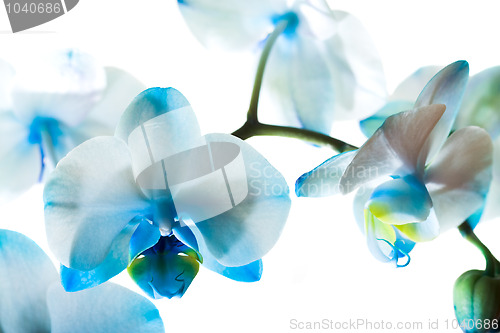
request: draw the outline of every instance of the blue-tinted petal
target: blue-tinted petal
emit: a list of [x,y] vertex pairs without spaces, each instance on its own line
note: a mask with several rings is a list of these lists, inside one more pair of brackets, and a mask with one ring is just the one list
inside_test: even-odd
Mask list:
[[353,202],[353,212],[358,228],[365,234],[365,214],[366,204],[369,200],[373,191],[374,187],[366,185],[359,188],[356,192]]
[[440,231],[440,225],[436,216],[434,208],[433,210],[432,208],[428,217],[425,221],[413,223],[409,223],[402,225],[395,225],[396,231],[398,230],[408,239],[414,242],[420,242],[429,241],[435,238],[439,235]]
[[160,236],[158,228],[150,225],[148,221],[144,219],[138,224],[138,219],[134,219],[114,239],[107,256],[99,266],[89,271],[82,271],[74,269],[61,265],[61,276],[62,284],[66,291],[72,292],[94,287],[105,282],[122,271],[127,268],[131,257],[134,258],[142,252],[156,244]]
[[145,87],[138,80],[128,73],[118,68],[109,67],[105,68],[106,76],[106,86],[102,94],[96,103],[89,111],[81,123],[76,126],[68,126],[64,124],[58,124],[63,135],[59,138],[58,143],[55,147],[60,158],[64,157],[69,151],[78,145],[91,138],[104,135],[113,135],[116,127],[121,116],[127,107],[131,102]]
[[[216,195],[221,198],[224,193],[230,209],[218,215],[203,221],[197,221],[187,226],[180,226],[177,231],[183,235],[183,229],[187,228],[185,232],[193,232],[197,238],[198,243],[205,242],[206,247],[219,263],[225,266],[243,266],[259,259],[272,248],[278,239],[286,221],[290,207],[290,202],[288,186],[280,173],[261,155],[247,143],[233,136],[221,134],[206,135],[207,142],[218,142],[231,143],[239,147],[242,157],[241,163],[227,165],[227,167],[219,166],[214,176],[224,170],[227,177],[227,186],[222,193]],[[181,220],[187,223],[192,218],[187,210],[185,215],[180,215]],[[211,207],[204,207],[207,212],[211,212]],[[246,183],[246,187],[242,186],[242,179]],[[201,255],[205,257],[205,253],[200,249]],[[242,187],[233,187],[232,184],[236,184]],[[174,194],[174,201],[178,200]],[[205,199],[205,203],[212,202]],[[196,231],[189,231],[195,227]],[[203,206],[203,201],[198,203]]]
[[[262,259],[255,261],[247,265],[236,267],[228,267],[219,263],[206,247],[206,245],[203,241],[203,237],[200,235],[197,237],[186,229],[182,230],[182,234],[178,233],[176,228],[174,229],[174,233],[183,243],[188,244],[199,252],[204,253],[203,262],[204,267],[233,280],[243,282],[252,282],[259,281],[261,277],[263,269]],[[196,238],[201,239],[201,240],[198,244]],[[195,227],[194,232],[200,232]]]
[[[475,229],[476,227],[480,222],[484,212],[484,206],[479,209],[467,219],[467,222],[472,229]],[[489,193],[488,196],[489,198]]]
[[56,119],[70,126],[74,126],[80,123],[99,99],[106,84],[106,78],[104,70],[90,55],[74,50],[68,50],[51,54],[23,69],[16,77],[16,83],[13,93],[13,105],[16,116],[28,125],[37,117]]
[[130,275],[133,279],[150,297],[155,298],[168,297],[166,298],[178,297],[182,297],[197,274],[199,269],[199,263],[202,259],[197,252],[180,242],[174,235],[161,237],[157,244],[142,253],[136,259],[132,261],[127,269]]
[[343,11],[331,11],[330,15],[337,25],[335,33],[331,38],[324,41],[325,57],[328,61],[335,85],[335,107],[334,111],[336,120],[349,120],[353,119],[360,120],[372,114],[384,105],[387,95],[385,77],[381,59],[375,45],[368,32],[357,18]]
[[481,221],[486,221],[494,219],[500,216],[500,205],[497,203],[500,202],[500,138],[498,138],[494,141],[493,148],[493,177],[487,196],[485,204],[484,211],[481,216]]
[[398,86],[388,100],[387,104],[384,106],[372,116],[360,122],[361,129],[366,136],[369,137],[382,125],[386,118],[394,114],[407,110],[412,109],[415,101],[420,93],[428,82],[442,67],[436,66],[427,66],[419,69],[413,73],[402,82]]
[[[29,129],[19,122],[11,112],[0,112],[0,202],[11,199],[28,189],[38,181],[41,175],[42,157],[39,142],[36,142],[36,138],[30,137],[30,133]],[[29,140],[33,138],[33,143]]]
[[462,105],[458,113],[456,121],[455,128],[460,128],[472,125],[481,127],[487,130],[494,139],[500,134],[500,66],[496,66],[485,70],[471,77],[468,84],[463,100]]
[[[276,49],[274,55],[280,59],[284,59],[289,58],[288,77],[283,78],[289,86],[282,91],[289,92],[281,97],[284,99],[291,99],[295,111],[301,124],[304,128],[327,134],[329,135],[335,115],[335,105],[336,89],[340,89],[335,83],[335,79],[330,71],[326,55],[321,52],[319,42],[310,39],[302,38],[296,38],[292,40],[283,39],[280,49]],[[277,53],[280,50],[284,50],[282,54]],[[348,81],[352,81],[351,76]],[[341,73],[337,76],[341,77]]]
[[138,255],[149,248],[153,247],[157,243],[161,236],[159,228],[148,221],[150,220],[142,219],[140,223],[130,239],[129,252],[129,262],[133,261]]
[[343,192],[347,193],[362,185],[385,176],[398,176],[403,177],[409,174],[415,174],[421,177],[424,171],[423,165],[419,164],[419,156],[427,141],[429,135],[445,110],[445,105],[432,105],[408,111],[399,113],[388,118],[369,140],[361,147],[341,178],[340,187]]
[[413,101],[409,102],[409,101],[394,100],[396,101],[390,101],[383,107],[370,117],[360,121],[360,127],[363,133],[367,137],[371,137],[379,127],[381,127],[387,118],[397,113],[411,109],[412,109],[413,105]]
[[346,169],[356,154],[357,150],[336,155],[324,162],[320,165],[309,172],[304,174],[297,179],[295,186],[295,192],[298,197],[319,197],[332,195],[340,193],[340,180]]
[[367,204],[367,209],[379,220],[385,223],[397,225],[425,221],[429,215],[432,204],[431,198],[424,184],[414,176],[410,175],[403,178],[399,178],[387,181],[375,188]]
[[[269,90],[284,115],[288,125],[295,125],[297,121],[305,128],[329,134],[333,120],[359,119],[368,116],[384,104],[386,95],[384,77],[380,60],[371,40],[359,22],[352,16],[343,12],[317,9],[302,1],[296,10],[299,16],[299,24],[296,34],[291,38],[285,35],[278,40],[271,54],[265,76],[263,90]],[[315,32],[319,29],[317,16],[323,19],[319,25],[328,27],[328,35]]]
[[106,77],[106,87],[100,99],[86,117],[84,121],[78,128],[79,132],[91,133],[91,135],[87,134],[88,138],[100,135],[112,135],[114,132],[120,118],[133,99],[145,89],[144,85],[129,73],[121,69],[113,67],[105,67]]
[[48,180],[44,192],[46,229],[49,245],[63,265],[80,270],[92,270],[102,263],[107,256],[113,241],[134,217],[148,214],[149,204],[135,183],[132,174],[130,154],[125,143],[114,137],[99,137],[90,140],[77,147],[61,161]]
[[196,117],[187,99],[179,92],[172,88],[151,88],[138,95],[124,112],[116,129],[115,135],[127,143],[132,156],[133,169],[135,177],[155,163],[160,163],[161,160],[173,155],[203,144],[204,140],[202,139]]
[[426,66],[420,68],[408,77],[397,86],[393,94],[389,98],[390,101],[407,101],[413,104],[417,99],[419,95],[424,88],[427,84],[443,67],[441,66]]
[[286,12],[286,1],[282,0],[258,0],[250,2],[243,1],[237,2],[227,0],[223,0],[215,2],[206,0],[178,0],[180,10],[191,31],[199,41],[207,47],[223,47],[231,49],[253,48],[273,30],[273,18],[278,15]]
[[245,282],[255,282],[260,280],[262,275],[263,267],[262,260],[258,260],[244,266],[234,267],[228,267],[222,265],[216,261],[212,261],[206,264],[204,261],[204,266],[209,269],[228,278],[236,281]]
[[164,333],[163,323],[158,311],[154,305],[145,298],[123,287],[111,283],[107,283],[91,289],[73,293],[66,293],[61,286],[57,284],[52,285],[47,294],[47,302],[50,313],[51,333],[63,333],[67,332],[84,333],[88,332],[103,333],[111,332],[136,333]]
[[0,59],[0,112],[8,110],[11,110],[12,104],[11,96],[13,80],[14,80],[15,72],[14,68],[6,62]]
[[492,179],[493,145],[490,137],[486,131],[480,128],[471,126],[455,131],[448,139],[439,153],[427,169],[425,181],[433,202],[437,217],[442,231],[456,227],[483,206]]
[[419,107],[434,104],[445,104],[446,110],[441,118],[434,128],[430,135],[426,144],[422,149],[419,163],[425,165],[431,161],[444,143],[450,132],[461,104],[468,80],[469,74],[469,64],[465,61],[458,61],[447,66],[436,74],[425,87],[415,102],[415,107]]
[[58,274],[50,259],[32,240],[16,232],[0,229],[0,331],[6,333],[29,332],[51,332],[51,323],[46,302],[46,296],[49,286],[54,282],[58,282]]

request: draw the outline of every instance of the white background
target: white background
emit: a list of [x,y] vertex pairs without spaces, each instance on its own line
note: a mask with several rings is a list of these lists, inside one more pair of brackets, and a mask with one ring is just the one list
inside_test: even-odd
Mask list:
[[[168,332],[293,332],[289,320],[308,321],[332,320],[338,322],[361,319],[377,322],[422,322],[425,332],[429,321],[439,320],[439,331],[445,331],[445,321],[454,319],[452,289],[455,279],[466,270],[485,266],[481,255],[454,230],[429,243],[419,244],[412,252],[412,263],[402,270],[376,261],[367,250],[364,239],[352,216],[351,197],[335,197],[320,199],[298,199],[293,196],[293,205],[287,225],[279,242],[264,259],[264,273],[261,281],[253,284],[238,283],[201,268],[197,277],[182,299],[156,301]],[[42,51],[65,47],[77,47],[93,55],[104,64],[123,68],[142,80],[148,86],[173,86],[186,95],[195,109],[203,132],[231,132],[243,123],[250,95],[256,58],[253,54],[231,54],[205,49],[190,35],[174,0],[81,0],[77,7],[59,19],[22,33],[12,35],[5,11],[0,6],[0,57],[20,65],[34,58]],[[497,1],[399,1],[359,1],[339,0],[330,2],[331,8],[345,10],[354,14],[364,23],[379,49],[386,72],[389,91],[418,67],[431,64],[444,65],[460,59],[469,60],[471,73],[500,64],[498,40],[500,6]],[[259,138],[248,140],[284,174],[292,190],[296,178],[334,154],[327,149],[319,149],[292,139],[274,138]],[[43,224],[42,187],[36,186],[22,197],[0,208],[0,226],[22,232],[35,240],[48,252]],[[500,254],[500,227],[494,221],[478,226],[477,233],[494,253]],[[337,124],[333,134],[357,144],[363,143],[355,124]],[[141,293],[125,272],[113,280]],[[263,105],[261,114],[274,112]]]

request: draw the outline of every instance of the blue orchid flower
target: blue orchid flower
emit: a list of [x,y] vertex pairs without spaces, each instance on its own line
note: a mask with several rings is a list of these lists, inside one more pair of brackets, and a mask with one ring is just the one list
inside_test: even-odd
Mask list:
[[60,283],[58,273],[48,256],[31,240],[25,236],[16,232],[5,230],[0,230],[0,305],[0,331],[7,333],[32,332],[134,332],[155,333],[164,332],[163,322],[156,307],[145,298],[123,287],[110,283],[105,284],[94,289],[73,293],[65,292]]
[[122,111],[138,93],[144,89],[141,83],[127,73],[117,68],[101,68],[89,54],[71,50],[53,54],[46,58],[34,60],[32,64],[16,72],[12,66],[0,60],[0,200],[5,200],[21,193],[36,183],[43,180],[47,165],[53,166],[75,146],[96,135],[111,135]]
[[400,258],[407,257],[403,265],[408,264],[408,253],[416,242],[432,240],[441,233],[462,223],[484,205],[485,199],[492,177],[492,141],[487,132],[477,127],[467,127],[456,131],[448,137],[465,89],[468,77],[468,64],[462,60],[447,66],[431,79],[419,96],[412,110],[398,113],[386,119],[383,124],[360,149],[333,157],[297,180],[296,195],[312,197],[351,192],[357,189],[354,205],[356,220],[366,235],[369,247],[374,256],[382,261],[398,262]]
[[[500,67],[492,67],[472,76],[469,80],[462,101],[453,126],[453,131],[468,126],[478,126],[486,130],[494,140],[493,169],[493,177],[484,207],[467,219],[472,228],[483,221],[488,221],[500,216],[500,210],[497,204],[500,199],[500,100]],[[403,81],[389,98],[387,104],[372,116],[360,122],[360,126],[364,134],[369,138],[380,127],[387,118],[412,104],[429,79],[437,73],[442,67],[438,66],[429,66],[421,68]]]
[[200,264],[231,279],[250,282],[259,280],[262,272],[262,256],[270,250],[277,240],[286,221],[290,206],[288,187],[281,174],[261,155],[245,142],[231,135],[213,134],[202,136],[194,113],[185,97],[175,89],[151,88],[139,94],[123,114],[113,137],[99,137],[89,140],[77,147],[61,160],[47,182],[44,193],[46,227],[49,245],[62,264],[61,275],[65,290],[73,291],[94,287],[126,269],[141,288],[150,296],[156,298],[182,296],[196,275]]
[[331,11],[324,0],[306,1],[294,1],[291,5],[285,0],[235,1],[179,0],[179,8],[193,34],[207,47],[222,45],[230,49],[261,48],[272,31],[279,25],[286,21],[286,27],[274,45],[269,58],[263,82],[264,91],[269,91],[279,108],[286,124],[298,126],[324,133],[329,133],[334,120],[361,119],[371,114],[384,104],[386,96],[385,80],[380,59],[371,38],[357,19],[348,13],[341,11]]

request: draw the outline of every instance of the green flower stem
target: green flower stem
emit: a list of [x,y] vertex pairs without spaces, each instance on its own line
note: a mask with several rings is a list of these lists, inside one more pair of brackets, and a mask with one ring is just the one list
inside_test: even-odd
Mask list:
[[305,129],[283,126],[272,125],[264,124],[259,122],[253,123],[246,122],[243,126],[231,134],[244,140],[254,136],[277,136],[300,139],[311,143],[332,148],[340,153],[357,149],[357,147],[340,140],[331,137],[318,132],[312,131]]
[[458,228],[462,236],[478,248],[482,253],[486,261],[486,266],[485,273],[489,276],[494,277],[495,275],[500,273],[500,265],[499,261],[495,258],[491,252],[481,241],[476,235],[468,223],[464,221]]
[[249,109],[247,115],[247,120],[244,125],[231,134],[244,140],[254,136],[277,136],[301,139],[317,145],[327,146],[339,152],[344,152],[357,149],[357,147],[342,141],[321,133],[305,129],[283,126],[271,125],[260,123],[258,119],[258,106],[263,77],[267,61],[274,45],[277,39],[285,30],[290,22],[289,20],[282,20],[277,25],[274,31],[269,35],[260,58],[253,88]]
[[258,105],[263,77],[266,65],[267,62],[272,49],[277,39],[285,30],[289,23],[289,20],[281,20],[277,25],[274,31],[268,37],[262,53],[260,58],[254,83],[251,99],[249,109],[247,115],[247,122],[252,123],[258,123]]

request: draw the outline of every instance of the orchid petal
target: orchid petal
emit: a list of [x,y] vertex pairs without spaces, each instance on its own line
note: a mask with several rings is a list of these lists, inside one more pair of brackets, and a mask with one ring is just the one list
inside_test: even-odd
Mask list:
[[484,210],[482,213],[480,221],[487,221],[496,218],[500,216],[500,205],[497,203],[500,202],[500,138],[497,138],[493,144],[493,178],[488,193],[485,204]]
[[145,86],[130,74],[120,69],[112,67],[105,67],[106,77],[106,86],[99,100],[89,112],[81,123],[77,126],[65,128],[62,131],[70,137],[72,148],[93,137],[105,135],[113,135],[116,126],[123,112],[138,94],[144,90]]
[[[16,82],[13,92],[13,99],[14,111],[17,117],[26,124],[31,124],[36,117],[55,119],[69,126],[75,126],[81,122],[99,99],[106,84],[106,79],[104,70],[90,55],[76,51],[70,50],[52,55],[40,64],[33,63],[34,68],[27,68],[16,76]],[[48,76],[52,79],[47,80]]]
[[126,109],[136,96],[140,94],[145,88],[143,84],[126,71],[113,67],[105,67],[106,77],[106,87],[99,101],[89,113],[82,124],[80,126],[84,127],[97,124],[101,125],[106,130],[92,133],[91,137],[102,135],[113,135],[116,126],[125,109]]
[[432,205],[432,201],[423,183],[418,179],[411,175],[403,178],[398,178],[385,182],[380,185],[373,191],[367,206],[371,213],[379,220],[385,223],[396,225],[425,221],[429,215]]
[[58,275],[56,270],[48,256],[31,240],[19,233],[6,230],[0,230],[0,286],[1,290],[0,305],[0,331],[6,333],[29,332],[51,332],[51,323],[46,302],[46,294],[50,284],[58,281]]
[[500,114],[499,110],[500,106],[500,66],[496,66],[485,70],[475,75],[470,78],[456,122],[455,128],[460,128],[472,125],[481,127],[487,130],[494,139],[500,134]]
[[395,226],[405,237],[414,242],[420,242],[429,241],[435,238],[439,235],[440,231],[440,226],[434,210],[435,209],[431,209],[428,217],[425,221],[413,223],[408,223],[403,225],[399,225]]
[[[233,280],[243,282],[252,282],[259,281],[261,277],[263,269],[262,260],[258,260],[246,265],[237,267],[228,267],[220,264],[207,248],[202,236],[199,234],[199,230],[196,228],[189,230],[186,228],[182,228],[180,233],[177,228],[173,230],[174,234],[179,239],[185,244],[188,244],[197,251],[205,254],[203,258],[203,266],[212,271]],[[193,231],[197,233],[197,236],[193,235]]]
[[419,155],[427,140],[429,135],[446,109],[444,105],[431,105],[408,111],[399,113],[388,118],[369,140],[361,147],[341,178],[340,187],[343,193],[348,193],[363,184],[383,176],[404,176],[410,174],[421,174],[424,170],[418,164]]
[[365,136],[370,137],[383,123],[388,117],[402,111],[412,109],[414,102],[427,83],[441,68],[437,66],[429,66],[421,68],[412,74],[401,83],[397,87],[394,92],[389,98],[388,102],[372,116],[360,122],[360,126]]
[[329,60],[330,71],[335,84],[335,107],[334,112],[336,120],[362,119],[368,116],[384,105],[387,95],[385,77],[380,57],[376,47],[369,34],[360,21],[352,15],[341,11],[331,11],[332,18],[337,22],[338,28],[335,35],[324,42],[325,52],[325,58]]
[[114,240],[131,221],[137,216],[147,215],[150,206],[135,183],[132,174],[130,154],[125,143],[119,139],[112,137],[99,137],[90,140],[77,147],[63,159],[59,163],[47,182],[44,193],[46,227],[49,245],[62,264],[73,269],[88,271],[95,268],[104,261],[108,254]]
[[159,228],[153,224],[148,220],[142,219],[140,223],[131,238],[129,246],[129,252],[128,263],[132,262],[138,255],[143,252],[157,244],[161,236]]
[[[408,101],[414,103],[417,99],[422,91],[430,80],[444,67],[441,66],[426,66],[420,68],[408,77],[397,86],[394,92],[390,97],[390,101],[396,101],[394,100],[404,101]],[[429,103],[432,104],[437,104],[435,103]]]
[[393,115],[406,110],[412,109],[413,105],[413,102],[396,100],[394,101],[389,101],[385,106],[378,110],[375,114],[370,117],[360,121],[360,126],[361,130],[366,137],[371,137],[376,131],[380,127],[381,127],[387,118]]
[[207,47],[223,47],[233,49],[239,49],[253,47],[259,42],[265,38],[267,34],[271,32],[273,28],[273,19],[286,11],[286,1],[282,0],[258,0],[251,2],[236,2],[229,0],[222,0],[215,2],[207,0],[178,0],[180,10],[186,21],[191,31],[202,44]]
[[[297,119],[304,128],[328,134],[334,120],[342,120],[365,117],[383,105],[386,95],[384,77],[380,61],[368,35],[356,19],[347,13],[336,11],[332,12],[328,9],[324,12],[307,4],[301,4],[297,11],[300,23],[296,35],[279,37],[270,56],[264,80],[264,90],[269,90],[278,103],[289,125],[294,125]],[[330,36],[320,38],[313,32],[303,32],[316,24],[329,27]],[[304,17],[307,11],[323,19],[310,20]],[[324,23],[330,21],[330,25]]]
[[155,164],[160,164],[163,159],[196,147],[203,145],[205,142],[201,136],[200,129],[195,115],[187,99],[178,91],[172,88],[152,88],[146,90],[137,96],[123,114],[116,129],[115,135],[127,143],[132,157],[132,165],[135,179],[144,171]]
[[246,265],[237,267],[228,267],[221,264],[214,260],[203,264],[207,268],[232,280],[243,282],[255,282],[260,280],[262,275],[263,267],[262,260],[258,260]]
[[36,183],[41,177],[42,155],[40,145],[36,142],[30,142],[31,137],[30,132],[23,124],[19,123],[13,114],[9,112],[0,112],[0,202],[11,199],[15,196],[20,194]]
[[355,150],[333,156],[312,170],[304,174],[296,180],[295,192],[298,197],[319,197],[328,196],[340,193],[340,180],[347,167],[355,156],[358,150]]
[[365,213],[366,205],[369,200],[374,189],[374,186],[364,185],[359,188],[356,192],[353,202],[353,214],[356,221],[358,227],[363,234],[365,233]]
[[433,202],[437,217],[442,231],[458,226],[484,205],[485,199],[492,177],[492,163],[493,145],[490,137],[485,130],[477,127],[466,127],[455,132],[449,137],[439,154],[427,170],[425,181]]
[[[207,142],[228,142],[238,146],[243,158],[242,165],[227,170],[227,177],[232,179],[228,183],[241,184],[241,180],[245,180],[247,187],[246,193],[243,187],[237,188],[231,187],[234,204],[230,209],[214,217],[179,227],[177,231],[181,234],[194,232],[198,243],[204,242],[208,251],[222,265],[232,267],[246,265],[259,259],[273,247],[280,235],[286,221],[290,207],[290,202],[288,186],[280,173],[261,155],[247,143],[233,136],[222,134],[211,134],[206,136]],[[186,214],[185,219],[181,214],[180,218],[186,223],[193,217]],[[207,255],[200,250],[203,257]]]
[[68,294],[59,284],[53,284],[47,292],[47,304],[50,311],[51,333],[73,332],[78,333],[90,332],[103,333],[107,332],[154,333],[164,332],[164,326],[158,311],[154,305],[145,298],[123,287],[109,283],[87,290]]
[[469,73],[469,64],[465,61],[458,61],[447,66],[436,74],[425,87],[415,102],[415,108],[435,104],[445,104],[446,110],[441,118],[434,128],[421,152],[419,159],[419,164],[427,165],[434,157],[446,140],[451,130],[461,103],[467,84]]
[[325,0],[299,0],[294,2],[291,11],[297,15],[299,23],[295,29],[297,34],[314,38],[318,40],[325,40],[331,37],[337,33],[339,24],[335,14],[343,13],[344,12],[332,11]]
[[304,128],[327,134],[329,133],[334,119],[335,109],[335,91],[336,87],[330,71],[328,61],[325,55],[321,53],[317,41],[305,38],[295,38],[292,40],[285,40],[283,44],[288,44],[286,49],[281,48],[276,50],[284,50],[287,54],[281,54],[275,53],[273,55],[281,59],[288,57],[290,62],[289,75],[287,82],[289,93],[281,98],[291,98],[294,108],[299,120]]
[[[151,226],[147,220],[144,219],[138,224],[137,220],[133,220],[116,236],[106,257],[100,265],[89,271],[82,271],[74,269],[61,265],[61,276],[62,284],[66,291],[72,292],[94,287],[107,281],[114,276],[126,269],[130,261],[134,259],[142,252],[155,245],[160,237],[160,233],[157,227]],[[130,247],[130,255],[128,252]]]

